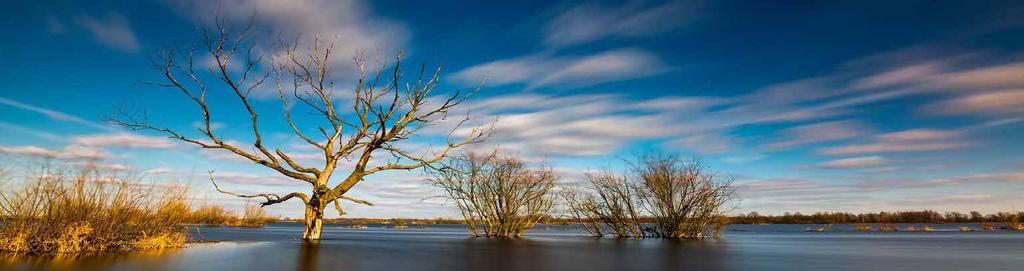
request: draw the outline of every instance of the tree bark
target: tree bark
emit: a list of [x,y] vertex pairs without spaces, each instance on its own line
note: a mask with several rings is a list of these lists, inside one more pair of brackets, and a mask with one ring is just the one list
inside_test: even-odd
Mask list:
[[321,236],[323,221],[323,207],[318,205],[320,204],[315,205],[311,203],[306,205],[305,212],[305,230],[303,234],[303,240],[312,241],[319,240]]

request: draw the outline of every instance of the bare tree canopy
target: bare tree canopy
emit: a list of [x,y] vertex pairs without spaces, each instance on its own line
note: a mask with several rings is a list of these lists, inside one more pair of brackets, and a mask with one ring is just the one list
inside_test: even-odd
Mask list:
[[599,237],[610,234],[617,238],[630,237],[637,238],[700,239],[708,237],[717,237],[725,223],[726,204],[732,199],[733,191],[730,181],[721,179],[717,174],[710,172],[697,160],[685,161],[674,155],[657,153],[638,156],[632,163],[628,173],[620,176],[607,170],[597,173],[587,174],[587,187],[566,189],[563,193],[569,216],[575,219],[586,233]]
[[[450,159],[437,170],[432,170],[434,177],[427,181],[444,190],[446,198],[455,203],[464,218],[468,228],[473,236],[497,237],[502,238],[518,237],[524,232],[532,227],[543,218],[548,217],[555,202],[553,191],[558,178],[549,167],[531,168],[520,159],[514,156],[501,154],[496,150],[486,154],[469,154]],[[484,227],[482,234],[478,228],[479,224]]]
[[[343,199],[363,204],[368,203],[344,195],[367,176],[383,171],[416,169],[441,161],[457,148],[482,141],[490,134],[490,127],[474,127],[466,138],[454,139],[451,132],[444,148],[420,156],[403,149],[397,144],[417,134],[422,129],[446,118],[449,112],[477,91],[458,92],[446,97],[434,97],[439,81],[440,68],[428,73],[425,64],[411,81],[402,74],[402,54],[397,54],[391,67],[368,74],[365,58],[359,56],[353,57],[359,72],[350,95],[337,95],[331,67],[335,44],[316,38],[308,48],[300,48],[298,42],[280,45],[282,54],[266,59],[257,52],[255,44],[249,38],[249,29],[233,34],[219,22],[216,31],[204,31],[200,49],[166,50],[152,64],[164,80],[157,85],[178,91],[193,102],[201,119],[200,136],[192,137],[184,133],[150,123],[145,117],[126,115],[113,121],[121,126],[137,130],[151,130],[205,149],[218,149],[238,156],[300,182],[308,183],[312,188],[310,193],[294,192],[282,196],[274,194],[245,195],[216,190],[240,197],[266,199],[260,205],[266,206],[297,198],[306,205],[306,229],[304,240],[319,240],[323,213],[326,206],[333,203],[339,213],[345,214],[337,200]],[[251,97],[254,90],[276,88],[284,112],[281,118],[295,135],[323,155],[323,164],[303,165],[283,150],[265,145],[260,127],[261,119]],[[240,103],[237,109],[249,117],[253,141],[247,145],[222,138],[215,130],[208,94],[216,91],[229,91]],[[297,124],[291,114],[294,104],[305,106],[320,118],[315,134],[307,134],[310,126]],[[331,179],[342,162],[351,163],[351,171],[343,175],[340,182],[332,183]],[[214,63],[206,71],[198,70],[199,62],[207,59]],[[336,103],[338,97],[351,96],[351,107]],[[466,115],[457,124],[453,132],[469,119]],[[204,82],[211,75],[217,82]],[[237,106],[225,104],[217,106]]]

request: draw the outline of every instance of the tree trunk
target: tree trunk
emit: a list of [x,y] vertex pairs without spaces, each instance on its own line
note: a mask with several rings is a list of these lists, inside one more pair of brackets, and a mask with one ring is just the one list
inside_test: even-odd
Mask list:
[[303,240],[310,241],[315,241],[320,239],[321,235],[323,219],[323,207],[318,205],[313,205],[311,204],[306,206],[305,211],[305,230],[303,234]]

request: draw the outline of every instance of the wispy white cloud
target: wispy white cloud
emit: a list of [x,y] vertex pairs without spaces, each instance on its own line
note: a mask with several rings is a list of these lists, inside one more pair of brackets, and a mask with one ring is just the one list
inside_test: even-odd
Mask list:
[[112,131],[116,130],[111,126],[88,120],[83,119],[79,117],[64,113],[54,110],[36,106],[1,97],[0,98],[0,104],[5,105],[24,110],[41,114],[48,118],[53,120],[73,123],[82,125],[102,130]]
[[495,61],[474,66],[461,70],[453,74],[452,78],[457,82],[464,85],[475,85],[482,82],[487,86],[497,86],[518,83],[526,84],[530,88],[556,85],[568,87],[580,87],[652,76],[669,71],[670,67],[653,54],[643,50],[632,48],[626,48],[607,51],[587,56],[560,56],[536,55]]
[[[264,37],[272,41],[282,37],[289,39],[302,35],[302,41],[310,41],[315,35],[327,42],[336,42],[334,47],[335,57],[331,59],[338,76],[353,77],[354,65],[351,57],[358,52],[364,52],[369,60],[386,64],[392,60],[392,53],[405,47],[410,37],[409,30],[404,25],[375,14],[369,2],[360,0],[309,0],[287,1],[266,0],[246,1],[222,0],[171,0],[166,2],[185,16],[211,27],[218,16],[229,23],[240,25],[248,23],[252,18],[260,27],[272,31],[274,35]],[[271,57],[280,57],[283,52],[270,52]],[[312,44],[305,43],[299,48],[304,48]]]
[[877,156],[869,156],[867,157],[858,157],[832,160],[817,164],[815,167],[829,169],[842,169],[859,168],[879,166],[887,163],[890,161],[883,157]]
[[1013,90],[1007,90],[981,93],[968,95],[955,98],[925,106],[922,110],[928,113],[935,114],[985,114],[1006,115],[1019,114],[1024,113],[1024,89],[1017,89]]
[[15,156],[37,157],[48,158],[54,158],[74,160],[81,159],[102,160],[108,158],[110,155],[101,149],[76,145],[70,145],[60,150],[52,150],[36,146],[0,146],[0,154],[5,154]]
[[123,52],[132,53],[138,52],[140,45],[135,35],[127,18],[120,13],[111,11],[107,14],[105,18],[99,18],[87,15],[83,15],[76,18],[76,22],[91,33],[95,42]]
[[[256,174],[233,172],[215,172],[211,174],[212,178],[219,183],[224,183],[261,186],[301,186],[307,183],[293,179],[277,174]],[[223,188],[227,190],[231,189],[227,187]]]
[[154,167],[156,168],[151,168],[144,171],[143,170],[143,174],[150,175],[160,175],[171,174],[177,172],[173,169],[168,167]]
[[581,44],[611,38],[627,38],[648,36],[676,29],[698,18],[700,6],[694,2],[672,1],[651,4],[650,2],[636,1],[631,1],[618,6],[610,6],[597,3],[588,3],[573,7],[551,20],[544,29],[547,35],[543,42],[547,45],[553,47],[562,47]]
[[554,70],[530,84],[533,87],[557,84],[565,84],[571,86],[578,87],[651,76],[666,72],[670,69],[656,56],[645,51],[634,49],[619,49],[577,59],[567,66]]
[[60,141],[64,140],[64,138],[55,134],[48,132],[38,130],[11,123],[0,121],[0,131],[4,131],[8,133],[23,135],[28,135],[52,141]]
[[101,163],[94,160],[88,161],[81,161],[72,163],[73,165],[81,168],[90,169],[98,169],[114,171],[129,171],[133,170],[133,167],[124,164],[112,163]]
[[922,197],[917,197],[894,201],[895,204],[902,205],[927,206],[926,208],[935,208],[936,205],[945,206],[960,204],[972,204],[993,202],[992,201],[996,199],[992,196],[987,194],[963,194],[959,195],[953,195],[936,197],[932,196]]
[[83,136],[78,136],[72,137],[71,141],[76,144],[95,147],[117,147],[139,149],[163,149],[170,148],[174,146],[173,142],[164,137],[154,137],[125,133],[114,133],[112,134],[103,134]]
[[921,152],[947,150],[965,148],[977,145],[977,143],[962,138],[958,132],[952,131],[943,131],[931,129],[914,129],[903,131],[883,134],[876,136],[876,141],[872,143],[860,144],[854,144],[842,146],[819,149],[818,152],[827,155],[850,155],[880,153],[915,152]]
[[713,154],[722,153],[727,151],[734,147],[735,144],[729,137],[711,133],[706,134],[690,135],[671,141],[670,146],[681,148],[700,154]]
[[955,139],[956,138],[961,137],[961,133],[957,131],[948,131],[933,129],[912,129],[903,131],[882,134],[877,136],[879,141],[892,142],[913,142],[918,141],[941,140]]
[[843,121],[833,121],[810,124],[787,128],[776,132],[778,138],[762,146],[766,149],[771,150],[780,150],[812,144],[853,138],[872,133],[872,130],[866,124],[856,121],[847,120]]

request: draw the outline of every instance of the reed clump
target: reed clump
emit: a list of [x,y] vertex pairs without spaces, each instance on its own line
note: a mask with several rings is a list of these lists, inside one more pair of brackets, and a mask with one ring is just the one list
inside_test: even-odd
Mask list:
[[189,221],[190,223],[202,225],[209,227],[218,227],[230,221],[238,219],[236,214],[225,209],[223,206],[210,204],[204,204],[192,211]]
[[887,232],[891,232],[898,231],[898,229],[897,225],[891,224],[883,224],[879,226],[879,231]]
[[1016,231],[1024,231],[1024,224],[1020,223],[1020,215],[1013,215],[1010,219],[1010,221],[1006,224],[1006,228],[1009,230]]
[[96,169],[84,169],[68,170],[45,166],[31,177],[26,177],[19,188],[0,190],[0,207],[3,217],[0,223],[0,250],[9,252],[38,254],[45,253],[68,254],[82,254],[126,250],[145,250],[181,247],[188,241],[187,228],[181,225],[191,213],[186,194],[188,188],[181,186],[162,186],[142,183],[116,172],[106,172]]
[[872,230],[871,226],[867,224],[858,224],[854,226],[856,230],[862,232],[868,232]]
[[270,220],[264,209],[258,205],[246,204],[242,218],[236,218],[228,220],[224,223],[227,226],[232,227],[255,228],[259,228],[264,227],[266,223]]

